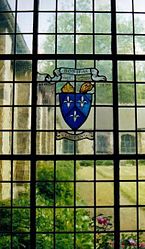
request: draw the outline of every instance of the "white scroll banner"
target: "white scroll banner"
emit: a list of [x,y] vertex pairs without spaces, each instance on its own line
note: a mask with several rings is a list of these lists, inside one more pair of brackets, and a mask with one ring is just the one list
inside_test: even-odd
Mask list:
[[66,139],[74,141],[77,141],[85,139],[93,140],[94,138],[94,133],[92,132],[84,132],[77,134],[73,134],[66,132],[57,132],[56,137],[57,140]]
[[45,78],[45,80],[51,84],[55,84],[56,82],[61,81],[62,77],[63,74],[76,75],[86,75],[90,74],[91,76],[92,81],[107,81],[107,78],[105,76],[101,75],[99,75],[99,70],[95,68],[76,69],[72,68],[58,68],[53,71],[53,77],[51,77],[51,76],[47,74]]

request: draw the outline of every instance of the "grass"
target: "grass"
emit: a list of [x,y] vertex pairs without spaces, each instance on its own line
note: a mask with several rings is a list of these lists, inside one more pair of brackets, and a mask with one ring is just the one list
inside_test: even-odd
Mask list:
[[[96,202],[97,206],[110,206],[110,208],[98,208],[97,211],[99,213],[103,213],[106,215],[113,215],[114,194],[113,171],[113,166],[97,166],[96,171],[96,180],[101,180],[105,182],[96,182]],[[137,198],[136,191],[137,187],[136,178],[136,166],[121,166],[120,169],[120,205],[127,205],[129,206],[137,204]],[[137,230],[136,217],[136,208],[132,207],[121,207],[120,211],[121,229],[124,230],[128,229],[129,230]],[[94,184],[87,182],[85,183],[77,183],[77,190],[83,201],[85,205],[94,205]],[[78,173],[77,179],[84,180],[94,180],[94,168],[90,166],[91,167],[82,167],[78,170],[77,175]],[[143,181],[138,183],[139,196],[138,201],[140,205],[145,205],[145,181]],[[145,209],[140,207],[139,212],[139,221],[140,229],[145,229]],[[139,178],[141,180],[145,180],[145,166],[140,165],[138,168]],[[90,212],[93,216],[93,206]],[[122,180],[126,180],[125,182]]]

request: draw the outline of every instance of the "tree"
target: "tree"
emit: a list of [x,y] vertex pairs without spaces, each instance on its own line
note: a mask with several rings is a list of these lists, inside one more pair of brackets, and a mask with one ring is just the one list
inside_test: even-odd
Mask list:
[[[80,13],[76,13],[76,23],[74,23],[74,17],[73,13],[64,13],[62,14],[58,13],[58,26],[57,30],[59,33],[57,36],[57,53],[62,54],[74,54],[75,52],[78,54],[92,54],[93,52],[103,54],[111,54],[111,35],[108,34],[111,33],[111,14],[107,13],[95,13],[95,30],[96,34],[94,38],[93,35],[93,15],[89,13],[82,12]],[[118,81],[122,82],[119,86],[119,102],[122,104],[130,104],[134,102],[134,87],[129,83],[134,83],[134,66],[132,61],[118,61]],[[117,31],[121,34],[117,36],[117,50],[119,54],[133,54],[133,38],[130,34],[132,31],[132,20],[129,18],[124,19],[124,15],[118,15],[117,22]],[[97,91],[97,103],[112,103],[112,89],[111,84],[107,83],[97,83],[96,87]],[[112,61],[97,61],[96,66],[99,70],[101,74],[105,75],[109,81],[112,81]],[[54,38],[50,34],[44,43],[44,49],[47,51],[53,51],[52,47],[54,46]],[[94,61],[87,60],[85,61],[80,61],[80,59],[77,63],[77,68],[94,67]],[[77,8],[81,10],[84,8],[85,10],[90,8],[90,2],[85,0],[83,3],[79,1],[77,3]],[[142,65],[137,72],[137,80],[140,81],[144,76],[145,65]],[[135,28],[140,33],[143,25],[140,19],[136,18],[135,23]],[[74,67],[74,60],[70,61],[61,61],[61,66],[70,67]],[[143,47],[143,39],[138,39],[136,42],[136,47],[141,48]],[[50,61],[48,66],[47,62],[43,68],[46,73],[50,64]],[[143,96],[141,92],[145,90],[141,87],[139,89],[139,96]],[[49,29],[53,26],[49,19]],[[93,39],[95,44],[95,51],[93,51]],[[54,64],[49,67],[51,68],[55,68]],[[74,36],[75,32],[75,30],[78,33]],[[65,2],[65,9],[67,8]],[[126,81],[129,84],[125,84]]]

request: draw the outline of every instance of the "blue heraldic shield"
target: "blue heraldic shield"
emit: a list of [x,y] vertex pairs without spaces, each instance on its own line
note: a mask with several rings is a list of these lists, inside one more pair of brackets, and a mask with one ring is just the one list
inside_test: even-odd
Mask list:
[[81,126],[86,120],[89,114],[91,108],[92,98],[92,94],[88,93],[60,93],[59,95],[60,103],[60,107],[62,115],[64,119],[67,124],[72,130],[76,130],[80,128]]

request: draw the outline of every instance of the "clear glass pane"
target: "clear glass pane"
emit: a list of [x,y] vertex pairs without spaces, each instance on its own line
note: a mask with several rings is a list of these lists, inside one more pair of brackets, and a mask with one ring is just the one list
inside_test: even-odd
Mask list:
[[145,10],[145,4],[144,0],[134,0],[134,11],[137,12],[144,12]]
[[135,109],[133,108],[119,108],[119,129],[122,130],[135,130]]
[[110,0],[102,0],[104,1],[100,0],[95,0],[95,10],[98,11],[109,11],[111,9],[111,5]]
[[117,50],[118,54],[133,54],[133,36],[122,35],[118,35],[117,38]]
[[95,32],[98,33],[111,33],[111,16],[110,14],[98,13],[96,14],[95,15]]
[[132,14],[117,14],[117,33],[133,33],[133,25],[132,18]]
[[128,11],[132,11],[132,0],[124,1],[126,0],[116,0],[116,9],[117,11],[121,11],[125,12]]
[[76,53],[79,54],[92,54],[93,52],[93,37],[90,35],[77,35],[76,38]]
[[77,14],[76,17],[76,32],[79,33],[92,33],[93,27],[92,23],[93,15],[91,14],[81,13],[83,14]]
[[95,38],[95,53],[102,54],[111,54],[111,36],[109,35],[96,35]]

